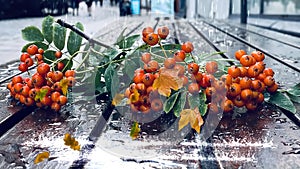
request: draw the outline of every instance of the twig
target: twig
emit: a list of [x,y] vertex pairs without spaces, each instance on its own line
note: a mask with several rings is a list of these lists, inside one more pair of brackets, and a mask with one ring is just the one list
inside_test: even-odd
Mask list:
[[90,37],[83,32],[79,29],[73,25],[71,25],[67,23],[60,19],[59,18],[56,22],[60,25],[62,26],[70,29],[76,33],[80,36],[87,40],[89,43],[93,44],[97,44],[106,48],[114,48],[110,46],[105,44],[104,43],[94,39]]

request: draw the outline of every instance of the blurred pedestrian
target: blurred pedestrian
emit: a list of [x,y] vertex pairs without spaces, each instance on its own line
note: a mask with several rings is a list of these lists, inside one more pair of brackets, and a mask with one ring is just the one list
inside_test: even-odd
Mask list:
[[79,15],[79,11],[78,13],[79,9],[79,4],[80,0],[71,0],[71,6],[73,11],[73,15],[74,17],[76,11],[77,17]]
[[91,16],[91,8],[93,1],[94,0],[85,0],[86,6],[87,4],[88,16]]
[[95,5],[97,6],[99,1],[100,1],[100,5],[102,8],[103,4],[103,0],[95,0]]

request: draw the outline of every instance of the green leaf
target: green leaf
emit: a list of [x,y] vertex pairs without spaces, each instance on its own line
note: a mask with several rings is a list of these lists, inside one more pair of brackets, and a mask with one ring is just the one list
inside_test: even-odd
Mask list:
[[63,49],[65,45],[66,33],[66,28],[61,26],[58,24],[54,24],[53,40],[55,46],[60,50],[62,50]]
[[111,94],[110,97],[114,96],[117,92],[117,89],[119,89],[119,80],[117,76],[116,75],[116,69],[117,69],[115,65],[114,64],[110,64],[107,68],[104,74],[105,83],[108,91]]
[[45,63],[49,64],[53,63],[56,59],[55,55],[55,51],[51,50],[47,50],[43,53],[45,54],[43,55],[45,59],[44,60]]
[[276,93],[272,94],[269,100],[269,102],[281,108],[293,113],[296,113],[296,109],[294,105],[290,99],[289,98],[289,97],[282,93],[277,91]]
[[42,41],[44,40],[44,36],[43,35],[39,29],[40,28],[38,28],[34,26],[27,26],[29,27],[24,27],[26,28],[22,29],[22,38],[27,41]]
[[184,108],[186,103],[186,100],[187,92],[185,91],[181,92],[180,91],[180,95],[178,99],[177,100],[176,104],[175,104],[173,109],[174,111],[174,115],[177,117],[179,117],[181,112]]
[[298,84],[292,87],[292,88],[287,90],[288,93],[295,96],[300,96],[300,84]]
[[125,37],[124,34],[124,33],[127,28],[124,28],[118,37],[116,43],[114,44],[120,46],[118,44],[122,41],[123,41]]
[[292,101],[296,103],[300,103],[300,97],[298,96],[297,96],[287,93],[288,96],[291,100]]
[[130,136],[132,139],[136,139],[138,137],[139,133],[141,130],[139,126],[138,122],[134,121],[134,123],[132,125],[130,132]]
[[179,92],[176,92],[174,93],[165,101],[163,106],[164,106],[163,108],[166,113],[169,113],[173,108],[176,102],[179,95]]
[[130,79],[133,79],[134,74],[133,73],[138,67],[138,66],[137,62],[136,62],[131,59],[127,59],[129,60],[125,60],[124,67],[124,71],[128,76]]
[[[181,45],[179,44],[166,44],[161,46],[166,50],[180,50],[181,49]],[[155,46],[157,47],[152,47],[152,52],[162,51],[160,50],[162,50],[160,46]]]
[[52,42],[53,38],[53,28],[54,18],[52,16],[48,16],[44,18],[42,24],[42,33],[43,33],[46,40],[49,44]]
[[126,38],[125,38],[116,44],[118,45],[120,49],[123,49],[132,47],[132,46],[140,37],[140,35],[134,35],[130,36]]
[[62,71],[63,73],[68,70],[72,70],[71,69],[73,65],[73,61],[68,59],[64,59],[60,62],[64,63],[65,66],[63,70]]
[[39,41],[35,42],[32,42],[27,44],[23,46],[21,52],[26,52],[28,47],[33,44],[36,44],[34,45],[38,46],[38,48],[42,48],[44,51],[48,49],[48,45],[42,42],[37,42]]
[[194,95],[189,96],[188,98],[190,109],[195,109],[197,106],[199,109],[199,113],[200,111],[201,116],[204,116],[207,112],[208,105],[205,103],[207,99],[205,94],[206,93],[202,92],[201,93]]
[[[71,31],[68,38],[67,45],[68,53],[69,51],[70,55],[72,55],[78,51],[79,51],[82,43],[82,37],[73,31]],[[78,21],[75,25],[75,27],[76,27],[82,31],[84,30],[83,25],[79,22]]]
[[36,101],[40,101],[45,97],[48,92],[48,89],[40,89],[37,93],[34,99]]
[[202,93],[199,93],[199,106],[198,104],[199,111],[202,117],[203,116],[206,114],[208,108],[208,104],[206,104],[207,98],[206,99],[206,94],[204,92],[200,92]]

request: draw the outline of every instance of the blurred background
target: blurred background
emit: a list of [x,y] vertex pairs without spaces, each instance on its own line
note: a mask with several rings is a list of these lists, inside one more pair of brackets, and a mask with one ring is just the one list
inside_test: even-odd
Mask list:
[[[139,14],[141,9],[145,9],[149,12],[155,12],[158,10],[172,14],[177,17],[184,17],[191,18],[199,16],[208,17],[213,17],[221,19],[237,16],[241,14],[241,6],[244,1],[247,5],[247,15],[250,17],[279,18],[283,18],[293,20],[299,20],[300,8],[300,0],[152,0],[104,0],[105,1],[110,1],[111,6],[118,5],[120,9],[120,14],[129,4],[130,12],[133,14]],[[33,17],[49,15],[61,15],[69,13],[71,9],[77,6],[76,3],[87,1],[87,0],[9,0],[11,1],[4,0],[0,0],[1,4],[0,9],[0,19],[5,19],[25,17]],[[164,6],[159,6],[156,4],[170,4],[167,6],[173,8],[172,11]],[[98,4],[103,4],[103,0],[89,0],[89,1],[93,1]],[[160,7],[162,9],[156,9]]]

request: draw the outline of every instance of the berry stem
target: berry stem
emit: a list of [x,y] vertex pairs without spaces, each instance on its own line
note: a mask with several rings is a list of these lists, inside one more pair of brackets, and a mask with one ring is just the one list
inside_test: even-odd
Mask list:
[[191,56],[194,62],[197,63],[197,59],[194,57],[192,53],[190,53]]
[[169,58],[168,57],[163,46],[162,45],[160,40],[159,43],[159,44],[165,56],[165,58]]

